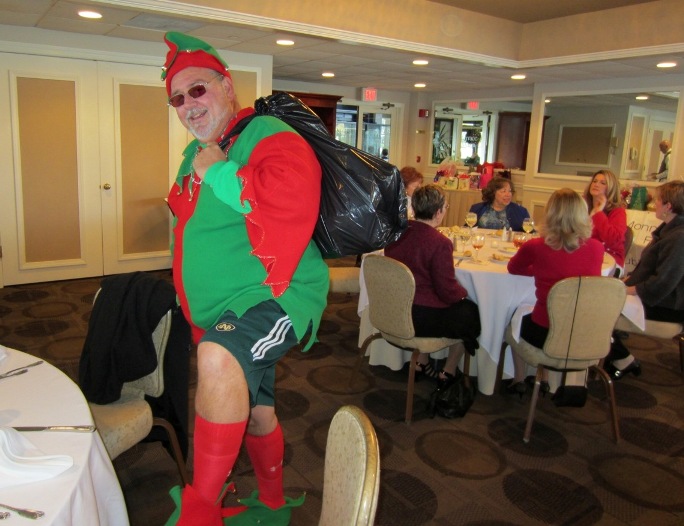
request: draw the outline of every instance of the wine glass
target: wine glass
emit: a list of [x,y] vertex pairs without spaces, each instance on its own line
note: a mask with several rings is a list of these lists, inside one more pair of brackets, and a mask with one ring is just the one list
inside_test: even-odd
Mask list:
[[527,235],[524,233],[518,232],[513,233],[513,237],[512,241],[515,248],[518,249],[524,244],[527,239]]
[[529,234],[533,231],[535,226],[534,224],[534,220],[530,218],[527,218],[523,220],[522,227],[525,233]]
[[484,247],[485,243],[485,236],[482,234],[477,234],[472,237],[472,245],[475,251],[475,255],[474,262],[480,262],[479,257],[479,250]]
[[468,212],[466,215],[466,224],[470,227],[471,231],[477,222],[478,218],[477,219],[477,214],[473,212]]

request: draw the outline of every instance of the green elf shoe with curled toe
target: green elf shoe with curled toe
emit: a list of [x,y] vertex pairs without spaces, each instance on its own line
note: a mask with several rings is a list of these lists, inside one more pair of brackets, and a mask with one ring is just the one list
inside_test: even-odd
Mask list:
[[181,499],[182,491],[181,487],[177,485],[172,488],[169,493],[176,507],[174,511],[167,521],[164,526],[175,526],[180,516],[181,504]]
[[247,509],[238,515],[224,519],[224,526],[289,526],[291,517],[291,509],[303,505],[305,498],[305,494],[296,499],[285,497],[286,504],[276,509],[272,509],[265,504],[258,500],[258,490],[254,490],[249,498],[239,499],[241,505],[247,506]]

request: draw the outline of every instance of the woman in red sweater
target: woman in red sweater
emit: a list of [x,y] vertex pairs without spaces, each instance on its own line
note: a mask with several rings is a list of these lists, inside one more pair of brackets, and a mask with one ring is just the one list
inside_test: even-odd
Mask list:
[[[451,347],[444,369],[438,379],[446,380],[453,375],[464,349],[474,356],[480,331],[479,311],[476,304],[467,298],[467,292],[456,279],[453,262],[453,243],[436,230],[444,218],[447,208],[443,191],[438,185],[430,184],[415,190],[412,197],[415,220],[411,220],[407,229],[398,240],[385,248],[385,255],[404,263],[413,273],[416,286],[412,314],[416,337],[442,337],[462,339],[463,343]],[[431,377],[437,375],[428,360],[428,354],[421,354],[418,359],[419,370]]]
[[625,236],[627,228],[625,209],[621,206],[618,179],[611,170],[599,170],[594,175],[591,181],[584,191],[584,198],[588,207],[593,226],[592,237],[603,243],[606,252],[613,256],[616,262],[616,277],[620,277],[624,274],[625,248]]
[[[600,276],[604,249],[603,245],[597,240],[592,238],[592,222],[587,212],[587,208],[582,198],[573,189],[563,188],[554,192],[547,203],[545,211],[545,224],[540,228],[541,236],[530,240],[523,245],[508,263],[508,271],[512,274],[532,276],[535,281],[537,301],[531,314],[523,317],[520,336],[529,343],[539,348],[543,348],[549,329],[549,319],[547,309],[547,297],[550,290],[555,283],[565,278],[579,276]],[[522,396],[527,390],[527,385],[524,381],[526,363],[514,352],[514,377],[507,391]],[[544,390],[548,390],[547,383]]]

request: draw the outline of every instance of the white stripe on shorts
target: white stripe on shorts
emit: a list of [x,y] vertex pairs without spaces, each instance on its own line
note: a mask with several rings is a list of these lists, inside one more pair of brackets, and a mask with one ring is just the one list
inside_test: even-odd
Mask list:
[[288,331],[291,327],[292,323],[289,316],[284,316],[278,320],[268,335],[257,341],[251,350],[253,356],[253,360],[263,359],[268,350],[280,344],[282,344]]

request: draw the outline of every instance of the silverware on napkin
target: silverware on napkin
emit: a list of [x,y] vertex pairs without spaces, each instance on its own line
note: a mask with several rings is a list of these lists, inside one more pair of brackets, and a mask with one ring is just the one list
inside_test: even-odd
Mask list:
[[33,432],[48,431],[71,432],[86,432],[91,433],[96,430],[96,425],[75,425],[73,426],[16,426],[12,428],[15,430],[21,432]]

